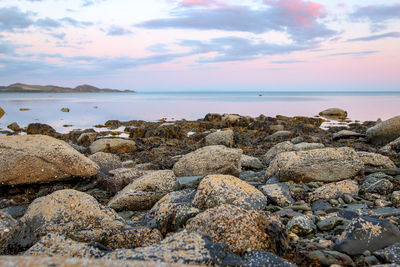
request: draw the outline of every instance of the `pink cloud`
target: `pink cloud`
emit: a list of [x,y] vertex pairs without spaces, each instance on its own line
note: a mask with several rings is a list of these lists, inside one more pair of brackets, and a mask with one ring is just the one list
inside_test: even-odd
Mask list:
[[309,1],[297,0],[265,0],[264,2],[269,6],[277,8],[282,15],[286,17],[289,17],[294,20],[296,24],[305,25],[313,24],[317,18],[322,18],[326,16],[326,11],[324,5],[317,3]]

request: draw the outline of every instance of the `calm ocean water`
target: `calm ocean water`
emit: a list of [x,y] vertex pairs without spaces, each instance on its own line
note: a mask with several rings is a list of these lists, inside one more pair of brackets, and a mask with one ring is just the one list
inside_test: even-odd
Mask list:
[[[184,118],[190,120],[202,118],[208,113],[232,113],[256,117],[261,114],[268,116],[284,115],[289,116],[314,116],[326,108],[337,107],[348,111],[350,119],[363,121],[367,120],[386,119],[400,114],[400,91],[398,92],[159,92],[121,93],[18,93],[0,94],[0,106],[7,112],[0,120],[0,129],[6,129],[10,123],[16,122],[22,127],[33,122],[37,122],[50,124],[60,132],[68,132],[69,130],[89,128],[97,124],[102,124],[108,120],[115,119],[123,121],[130,120],[157,120],[163,118],[170,120],[176,120]],[[70,113],[61,112],[61,108],[70,108]],[[30,111],[20,111],[20,108],[28,108]],[[64,125],[73,125],[65,128]]]

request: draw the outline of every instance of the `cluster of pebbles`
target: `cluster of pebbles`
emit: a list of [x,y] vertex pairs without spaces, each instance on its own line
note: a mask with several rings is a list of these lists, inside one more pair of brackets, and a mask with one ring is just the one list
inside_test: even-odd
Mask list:
[[[229,114],[207,114],[205,118],[194,121],[153,122],[137,121],[107,121],[104,126],[116,129],[123,126],[129,138],[105,137],[92,129],[76,130],[61,135],[48,125],[36,123],[25,128],[7,132],[0,138],[0,266],[175,266],[198,265],[235,266],[395,266],[400,264],[400,116],[384,121],[372,121],[321,128],[326,119],[318,118],[278,116],[274,118],[262,116],[255,118]],[[338,108],[321,112],[321,116],[345,119],[348,113]]]

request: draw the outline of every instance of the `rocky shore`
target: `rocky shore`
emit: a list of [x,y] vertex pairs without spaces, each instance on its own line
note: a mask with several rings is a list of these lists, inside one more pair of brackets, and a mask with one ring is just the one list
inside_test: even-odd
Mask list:
[[102,126],[108,130],[99,132],[94,129],[75,130],[67,134],[57,133],[50,125],[34,123],[23,129],[18,126],[0,137],[0,266],[184,266],[188,265],[251,266],[400,266],[400,115],[385,121],[367,121],[322,129],[321,124],[329,118],[346,119],[347,112],[337,109],[330,109],[320,113],[321,117],[248,117],[230,114],[207,114],[205,118],[194,121],[153,122],[139,121],[108,121]]

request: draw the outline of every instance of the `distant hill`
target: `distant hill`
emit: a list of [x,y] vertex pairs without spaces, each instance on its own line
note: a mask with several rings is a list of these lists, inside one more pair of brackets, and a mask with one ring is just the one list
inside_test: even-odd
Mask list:
[[0,93],[20,93],[24,92],[45,93],[65,93],[86,92],[101,93],[106,92],[104,93],[115,92],[124,92],[135,93],[135,91],[131,90],[104,89],[100,89],[96,87],[89,85],[83,84],[85,85],[80,85],[74,88],[62,87],[50,85],[43,86],[39,85],[29,85],[20,83],[16,83],[8,86],[0,86]]

